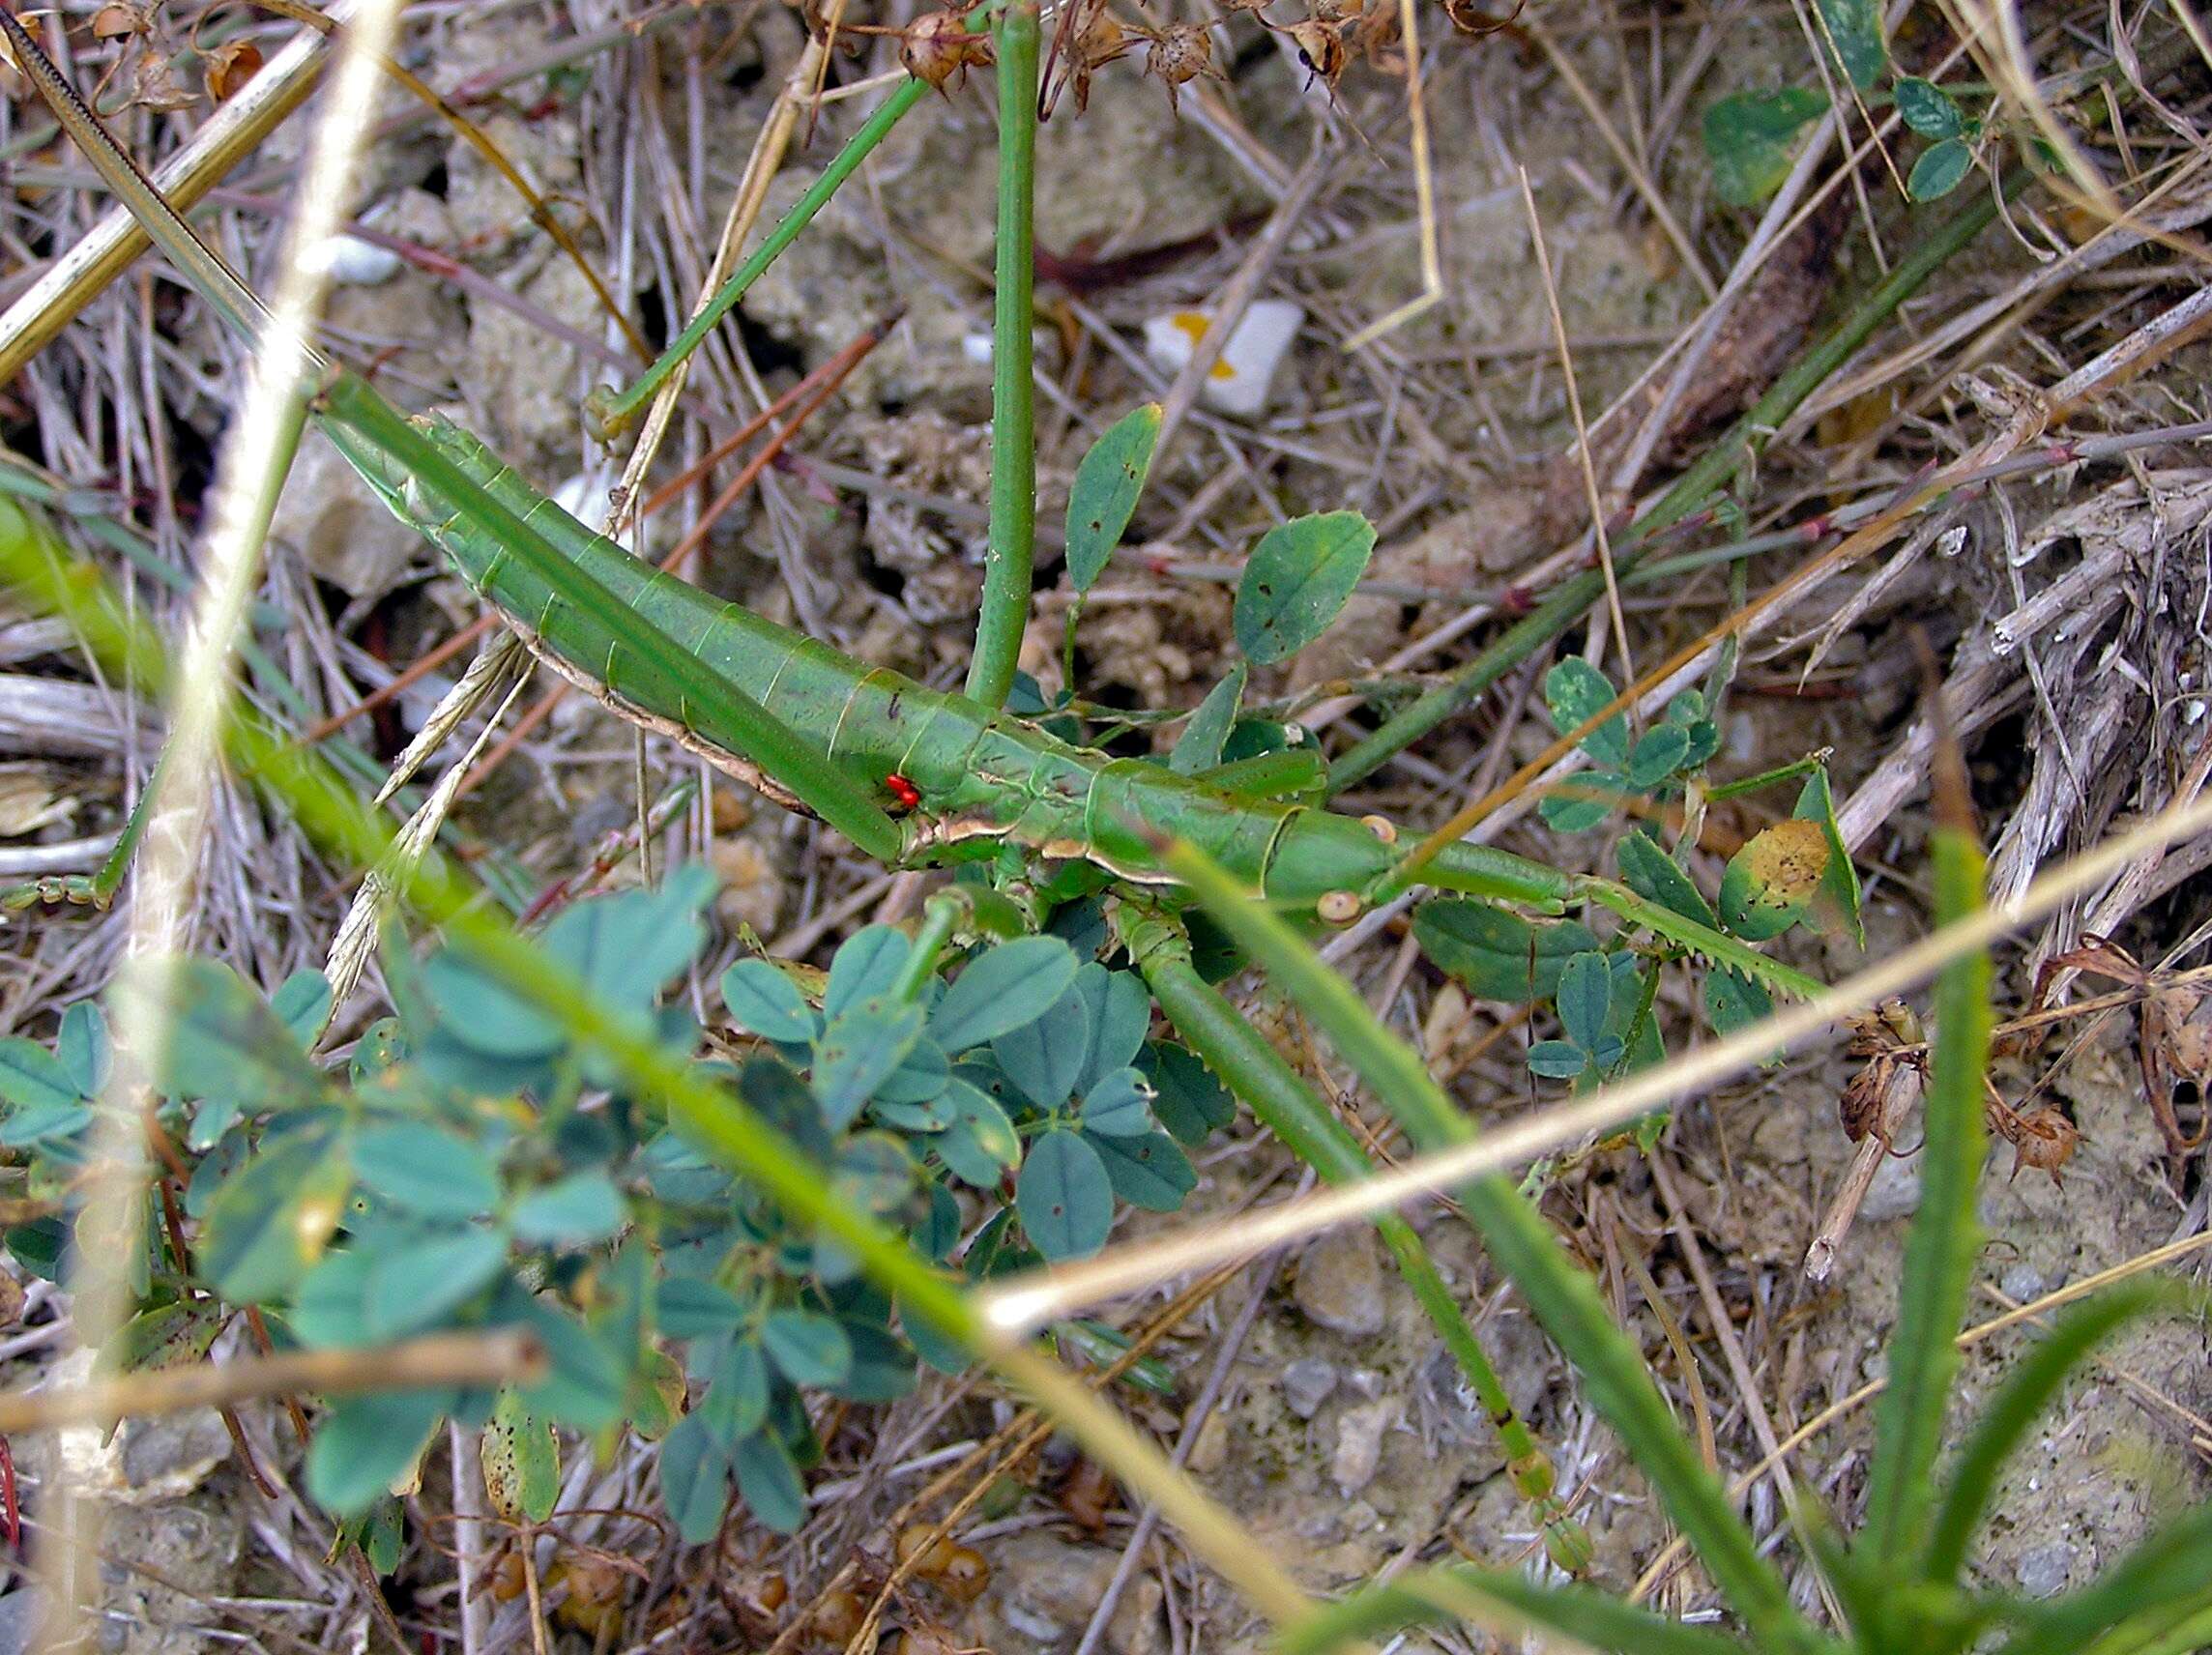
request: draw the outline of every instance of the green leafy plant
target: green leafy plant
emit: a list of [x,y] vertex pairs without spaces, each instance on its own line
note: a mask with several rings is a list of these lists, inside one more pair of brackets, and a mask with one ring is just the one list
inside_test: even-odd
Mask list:
[[[304,973],[265,1002],[218,963],[187,959],[170,979],[174,1036],[148,1063],[188,1169],[182,1210],[200,1227],[191,1258],[157,1228],[137,1280],[143,1307],[126,1334],[127,1359],[171,1361],[202,1350],[237,1311],[261,1311],[279,1339],[313,1349],[360,1350],[442,1328],[524,1325],[546,1339],[555,1369],[545,1383],[491,1398],[416,1392],[340,1404],[316,1435],[309,1490],[338,1513],[362,1511],[405,1471],[445,1415],[532,1444],[556,1426],[596,1433],[620,1423],[663,1441],[663,1494],[682,1532],[702,1538],[719,1524],[730,1476],[759,1520],[788,1529],[802,1517],[800,1471],[816,1452],[797,1400],[810,1390],[879,1404],[912,1388],[916,1352],[954,1372],[970,1358],[921,1322],[900,1330],[893,1301],[863,1282],[854,1254],[733,1180],[630,1093],[591,1049],[460,950],[440,948],[420,963],[387,955],[401,1011],[367,1031],[341,1077],[307,1057],[330,1002],[322,976]],[[1185,1051],[1149,1039],[1150,1002],[1138,977],[1087,961],[1053,935],[987,944],[952,963],[901,931],[877,925],[849,938],[812,992],[770,961],[741,960],[721,979],[733,1035],[751,1048],[728,1073],[744,1099],[827,1167],[838,1199],[907,1234],[922,1256],[944,1262],[974,1230],[965,1269],[975,1276],[1090,1253],[1103,1243],[1119,1201],[1172,1212],[1197,1182],[1174,1134],[1194,1145],[1229,1117],[1227,1097]],[[72,1198],[112,1054],[99,1006],[71,1008],[54,1051],[22,1039],[0,1044],[0,1146],[24,1153],[30,1188],[62,1209],[7,1235],[17,1262],[71,1279]],[[556,915],[538,943],[646,1037],[688,1055],[702,1031],[659,991],[697,958],[710,882],[680,868],[658,888],[590,898]]]

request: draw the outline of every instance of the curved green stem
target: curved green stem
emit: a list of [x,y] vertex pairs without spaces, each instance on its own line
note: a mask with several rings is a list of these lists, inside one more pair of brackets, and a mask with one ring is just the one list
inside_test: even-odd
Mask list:
[[[1374,1168],[1349,1128],[1235,1007],[1196,972],[1185,939],[1168,920],[1131,915],[1123,928],[1142,973],[1171,1024],[1267,1128],[1330,1183],[1355,1182],[1372,1176]],[[1393,1212],[1376,1218],[1377,1230],[1497,1432],[1507,1458],[1508,1476],[1539,1520],[1549,1555],[1563,1569],[1580,1574],[1592,1557],[1590,1538],[1556,1494],[1556,1476],[1549,1456],[1513,1405],[1478,1336],[1411,1224]]]
[[[1788,1588],[1740,1519],[1721,1484],[1683,1434],[1651,1378],[1640,1348],[1617,1327],[1593,1279],[1566,1258],[1552,1228],[1504,1176],[1493,1174],[1463,1185],[1457,1193],[1492,1257],[1582,1376],[1590,1400],[1615,1431],[1762,1650],[1790,1653],[1815,1647],[1819,1637],[1791,1603]],[[1330,969],[1281,918],[1251,899],[1205,855],[1183,841],[1169,846],[1161,861],[1287,996],[1306,1013],[1423,1152],[1470,1142],[1476,1128],[1429,1075],[1420,1056],[1386,1031],[1353,987]]]
[[977,636],[964,693],[995,710],[1003,706],[1012,685],[1031,605],[1035,508],[1034,431],[1033,406],[1033,207],[1039,23],[1033,5],[1009,5],[994,23],[1000,129],[996,243],[992,479],[986,564]]
[[894,1002],[912,1002],[930,978],[944,946],[961,921],[973,915],[974,904],[968,894],[955,886],[934,893],[924,902],[922,922],[914,939],[905,965],[888,994]]

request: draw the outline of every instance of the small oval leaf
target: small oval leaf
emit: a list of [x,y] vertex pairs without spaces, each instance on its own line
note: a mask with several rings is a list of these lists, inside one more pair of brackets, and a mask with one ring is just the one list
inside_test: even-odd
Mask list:
[[500,1196],[496,1169],[491,1159],[459,1135],[423,1123],[408,1121],[377,1126],[363,1131],[354,1141],[352,1157],[359,1178],[374,1193],[396,1205],[423,1216],[465,1219],[489,1211]]
[[1131,411],[1100,436],[1079,462],[1071,488],[1066,518],[1066,562],[1071,585],[1078,595],[1087,593],[1102,573],[1128,526],[1140,499],[1164,414],[1160,403],[1148,403]]
[[1595,1053],[1608,1029],[1613,998],[1611,968],[1605,954],[1592,951],[1576,954],[1564,966],[1555,1001],[1566,1038],[1585,1052]]
[[1178,775],[1196,775],[1219,766],[1224,745],[1237,719],[1249,669],[1239,660],[1199,704],[1169,755],[1169,769]]
[[1080,1123],[1086,1131],[1116,1137],[1138,1137],[1155,1129],[1150,1110],[1151,1094],[1140,1071],[1131,1066],[1106,1075],[1086,1093],[1080,1111]]
[[1017,1207],[1026,1233],[1046,1259],[1055,1263],[1091,1256],[1103,1246],[1111,1228],[1114,1191],[1105,1167],[1091,1146],[1072,1132],[1057,1128],[1040,1135],[1027,1154],[1017,1185]]
[[509,1524],[543,1523],[551,1516],[560,1495],[561,1461],[557,1431],[550,1420],[531,1410],[510,1387],[502,1390],[481,1438],[480,1457],[485,1493],[494,1512]]
[[1059,938],[1040,935],[1000,944],[970,960],[930,1015],[929,1033],[948,1055],[959,1053],[985,1043],[1044,1014],[1073,982],[1078,964],[1072,950]]
[[819,1387],[837,1384],[851,1370],[853,1355],[850,1342],[838,1321],[817,1313],[788,1308],[771,1312],[762,1326],[762,1344],[778,1370],[795,1384]]
[[1414,911],[1414,935],[1424,954],[1479,999],[1523,1003],[1555,996],[1565,962],[1574,955],[1596,948],[1596,938],[1578,921],[1564,920],[1538,926],[1490,903],[1475,899],[1447,897],[1429,901]]
[[1951,137],[1936,143],[1919,156],[1906,180],[1906,192],[1915,202],[1928,202],[1946,196],[1963,182],[1972,164],[1972,149],[1963,138]]
[[1376,542],[1376,529],[1356,511],[1338,511],[1299,517],[1269,531],[1253,550],[1241,576],[1233,608],[1234,632],[1239,647],[1250,660],[1263,665],[1283,661],[1319,636],[1336,617],[1365,572]]
[[814,1038],[816,1018],[800,990],[784,973],[765,959],[748,959],[734,964],[723,975],[720,986],[724,1003],[740,1029],[780,1044],[802,1044]]
[[1928,79],[1907,76],[1899,79],[1895,88],[1896,106],[1901,117],[1909,129],[1920,135],[1937,139],[1962,136],[1965,130],[1965,116],[1953,99]]

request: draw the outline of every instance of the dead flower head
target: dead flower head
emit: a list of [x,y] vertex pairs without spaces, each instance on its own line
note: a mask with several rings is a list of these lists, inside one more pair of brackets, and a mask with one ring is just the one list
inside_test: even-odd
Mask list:
[[995,60],[989,36],[969,30],[962,11],[943,10],[920,15],[903,33],[899,56],[902,65],[909,73],[949,98],[948,86],[964,83],[968,69],[990,67]]
[[1166,84],[1172,108],[1178,108],[1178,89],[1204,74],[1219,80],[1225,78],[1213,65],[1211,37],[1208,25],[1199,22],[1177,23],[1150,34],[1146,73],[1155,74]]

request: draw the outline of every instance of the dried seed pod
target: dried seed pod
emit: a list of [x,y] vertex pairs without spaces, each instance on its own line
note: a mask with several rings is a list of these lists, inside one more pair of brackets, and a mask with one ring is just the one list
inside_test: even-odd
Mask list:
[[151,21],[143,8],[111,0],[95,14],[91,26],[93,37],[102,41],[127,38],[151,32]]
[[2057,1108],[2045,1107],[2013,1117],[2001,1131],[2016,1150],[2011,1176],[2016,1178],[2023,1166],[2048,1172],[2055,1185],[2062,1184],[2061,1171],[2076,1151],[2080,1141],[2080,1130]]
[[895,1556],[904,1565],[912,1559],[912,1573],[924,1579],[935,1579],[944,1575],[956,1549],[949,1538],[938,1534],[935,1524],[917,1522],[902,1527],[895,1541]]
[[902,67],[948,98],[950,85],[964,84],[968,69],[990,67],[995,60],[989,36],[969,31],[963,11],[947,9],[921,15],[904,31],[899,54]]
[[1300,63],[1309,71],[1307,86],[1317,78],[1323,82],[1332,98],[1349,59],[1343,25],[1311,17],[1302,21],[1285,26],[1282,31],[1295,43]]
[[989,1583],[991,1571],[987,1562],[979,1553],[969,1547],[961,1546],[955,1548],[939,1583],[948,1593],[963,1602],[970,1602],[979,1596]]
[[158,113],[172,112],[191,107],[198,102],[198,96],[186,89],[177,76],[174,67],[165,57],[149,50],[139,56],[133,68],[131,102],[133,105]]
[[817,1641],[842,1646],[858,1634],[865,1616],[866,1607],[859,1594],[848,1588],[839,1588],[825,1593],[815,1605],[810,1621],[810,1628]]
[[1204,22],[1178,23],[1150,34],[1146,73],[1157,75],[1166,85],[1172,109],[1178,109],[1178,88],[1202,75],[1224,78],[1212,63],[1210,30]]
[[502,1553],[490,1573],[490,1592],[495,1601],[502,1604],[513,1601],[528,1590],[524,1560],[519,1551],[509,1550]]
[[1526,4],[1526,0],[1517,0],[1509,13],[1499,15],[1480,11],[1472,0],[1444,0],[1444,8],[1448,18],[1459,32],[1477,38],[1508,28],[1515,23]]
[[246,86],[259,71],[264,61],[261,51],[250,40],[239,39],[225,44],[209,55],[205,70],[205,83],[210,96],[218,103],[227,101]]
[[620,1629],[626,1594],[625,1570],[612,1559],[584,1551],[567,1555],[545,1574],[541,1586],[548,1595],[565,1589],[565,1594],[552,1612],[556,1620],[594,1640]]
[[1104,1534],[1107,1514],[1118,1500],[1119,1490],[1110,1472],[1096,1461],[1086,1456],[1078,1461],[1056,1494],[1057,1502],[1078,1525],[1094,1538]]

